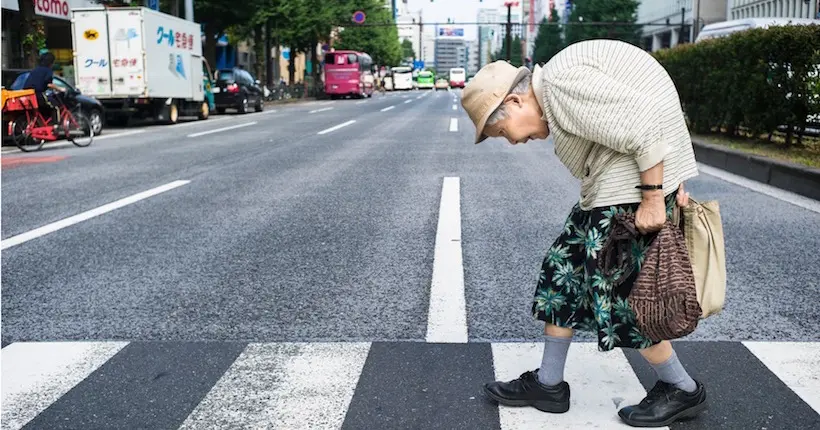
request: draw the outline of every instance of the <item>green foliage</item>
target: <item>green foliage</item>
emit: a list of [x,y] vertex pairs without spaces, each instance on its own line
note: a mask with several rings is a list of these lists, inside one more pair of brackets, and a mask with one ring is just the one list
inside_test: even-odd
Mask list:
[[507,37],[504,38],[500,50],[493,55],[493,61],[500,60],[508,60],[510,64],[516,67],[519,67],[523,65],[522,58],[522,49],[520,37],[516,36],[512,39],[511,58],[507,59]]
[[[636,0],[577,0],[573,2],[575,6],[569,18],[565,36],[566,44],[568,45],[579,41],[598,38],[618,39],[637,45],[640,41],[640,27],[634,24],[637,19],[637,10],[640,2]],[[584,22],[589,23],[593,22],[598,23],[608,22],[631,23],[618,25],[583,25]]]
[[562,35],[562,29],[557,23],[561,20],[556,10],[552,8],[549,22],[545,17],[539,27],[538,34],[534,42],[533,62],[542,64],[547,62],[556,54],[565,47]]
[[791,143],[793,127],[800,131],[806,127],[807,116],[820,114],[820,39],[820,25],[804,26],[800,25],[754,29],[736,33],[724,38],[703,41],[656,52],[655,56],[670,74],[680,94],[682,104],[693,131],[701,133],[713,130],[723,130],[734,135],[741,127],[755,135],[774,132],[779,125],[788,125],[787,143]]
[[415,52],[414,52],[412,43],[410,40],[404,39],[401,44],[402,52],[402,56],[404,59],[411,58],[416,58]]
[[[337,49],[355,50],[368,53],[372,57],[374,64],[387,65],[399,65],[402,59],[402,48],[398,39],[398,32],[395,25],[361,26],[352,23],[344,27],[340,34],[340,41],[333,47]],[[379,0],[362,0],[355,2],[355,7],[346,15],[345,20],[349,20],[355,10],[363,10],[366,15],[366,23],[394,23],[392,13],[389,9],[384,8],[384,2]]]

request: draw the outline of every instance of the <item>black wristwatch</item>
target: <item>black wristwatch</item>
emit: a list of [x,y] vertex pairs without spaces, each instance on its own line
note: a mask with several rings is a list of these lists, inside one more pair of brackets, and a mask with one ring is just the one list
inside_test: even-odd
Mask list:
[[660,185],[640,185],[635,187],[636,189],[647,190],[660,190],[663,188],[662,184]]

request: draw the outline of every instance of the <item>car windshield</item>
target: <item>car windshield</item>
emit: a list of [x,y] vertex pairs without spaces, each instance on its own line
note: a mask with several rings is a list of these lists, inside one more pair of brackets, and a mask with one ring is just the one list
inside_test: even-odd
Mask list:
[[217,81],[220,82],[232,82],[235,80],[235,76],[233,71],[231,70],[222,70],[218,71],[218,76]]

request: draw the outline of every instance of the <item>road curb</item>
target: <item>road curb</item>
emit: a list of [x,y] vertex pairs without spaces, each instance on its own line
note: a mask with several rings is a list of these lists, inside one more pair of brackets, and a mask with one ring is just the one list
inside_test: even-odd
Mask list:
[[697,161],[744,177],[807,197],[820,201],[820,169],[816,169],[765,157],[751,154],[713,144],[707,143],[700,139],[692,137],[695,156]]

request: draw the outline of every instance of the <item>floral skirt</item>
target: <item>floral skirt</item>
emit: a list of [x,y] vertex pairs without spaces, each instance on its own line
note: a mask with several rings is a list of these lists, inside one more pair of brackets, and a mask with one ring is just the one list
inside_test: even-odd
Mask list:
[[[613,217],[620,213],[635,213],[639,204],[633,204],[596,208],[584,212],[576,203],[565,223],[563,231],[549,250],[542,263],[531,312],[539,320],[559,326],[597,334],[599,351],[608,351],[617,347],[641,349],[657,344],[643,335],[636,326],[636,317],[629,304],[628,297],[646,250],[654,238],[654,234],[638,236],[632,242],[633,261],[637,266],[625,281],[617,285],[597,269],[599,254],[607,240]],[[671,217],[677,193],[673,192],[665,198],[668,219]]]

